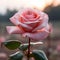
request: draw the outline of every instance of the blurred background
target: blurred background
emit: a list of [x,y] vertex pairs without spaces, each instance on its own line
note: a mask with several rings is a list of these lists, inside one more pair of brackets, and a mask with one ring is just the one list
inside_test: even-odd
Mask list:
[[[48,58],[48,60],[60,60],[60,0],[0,0],[0,42],[2,42],[6,40],[12,40],[10,39],[15,40],[13,39],[17,40],[15,39],[21,40],[21,42],[25,43],[23,42],[27,42],[28,41],[24,41],[24,40],[21,36],[17,34],[18,35],[15,34],[9,35],[6,30],[6,26],[13,25],[9,20],[9,18],[15,14],[18,10],[23,8],[26,7],[31,7],[36,8],[47,13],[49,16],[49,22],[52,26],[52,28],[53,32],[44,40],[44,44],[39,46],[38,47],[38,48],[37,47],[36,45],[34,48],[35,50],[37,48],[38,49],[40,49],[44,50]],[[0,45],[0,47],[0,60],[5,60],[3,59],[7,60],[8,55],[14,52],[16,51],[10,51],[3,46],[2,49]]]

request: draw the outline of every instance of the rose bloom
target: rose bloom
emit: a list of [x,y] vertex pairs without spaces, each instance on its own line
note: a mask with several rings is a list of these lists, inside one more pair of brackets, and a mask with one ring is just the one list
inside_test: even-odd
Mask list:
[[26,8],[22,9],[13,16],[10,18],[10,21],[15,25],[17,26],[7,26],[7,30],[9,34],[20,34],[24,37],[26,37],[26,36],[33,40],[40,40],[46,38],[50,32],[50,27],[48,23],[48,19],[49,19],[47,14],[39,10],[30,8]]

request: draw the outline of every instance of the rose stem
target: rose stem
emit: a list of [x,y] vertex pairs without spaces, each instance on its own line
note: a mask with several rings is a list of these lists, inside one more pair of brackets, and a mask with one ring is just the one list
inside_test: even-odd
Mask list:
[[28,48],[27,60],[29,60],[30,50],[30,37],[29,40],[28,45],[29,43]]
[[48,60],[50,60],[50,54],[49,50],[51,47],[51,39],[50,34],[47,38],[47,42],[48,44],[47,49],[48,47],[47,52],[47,56]]

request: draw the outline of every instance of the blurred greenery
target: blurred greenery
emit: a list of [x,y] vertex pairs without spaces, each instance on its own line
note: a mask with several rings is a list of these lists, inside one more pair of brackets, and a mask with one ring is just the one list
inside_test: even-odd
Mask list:
[[51,21],[55,20],[56,21],[60,21],[60,6],[54,7],[51,6],[49,7],[44,11],[49,15],[49,17]]
[[13,16],[17,11],[15,10],[12,11],[8,9],[7,10],[6,14],[2,15],[1,13],[0,16],[0,22],[9,22],[9,18]]

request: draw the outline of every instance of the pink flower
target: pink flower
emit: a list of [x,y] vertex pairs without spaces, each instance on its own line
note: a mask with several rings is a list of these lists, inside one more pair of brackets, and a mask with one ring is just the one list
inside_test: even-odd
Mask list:
[[56,50],[59,51],[60,51],[60,44],[58,44]]
[[34,40],[40,40],[46,38],[50,32],[50,27],[48,23],[48,19],[49,19],[47,14],[43,12],[40,11],[40,10],[28,8],[27,9],[23,9],[18,12],[12,17],[10,19],[11,22],[17,26],[7,26],[7,30],[9,34],[22,34],[22,36],[27,37],[25,36],[29,37]]
[[0,43],[4,42],[6,39],[2,36],[0,36]]
[[7,59],[7,54],[3,53],[0,53],[0,59]]

